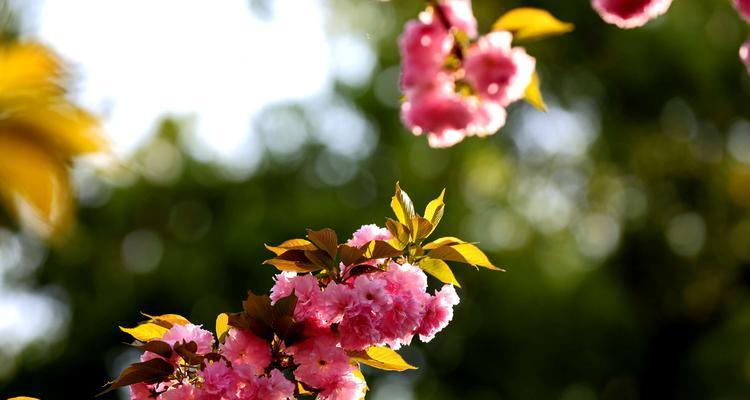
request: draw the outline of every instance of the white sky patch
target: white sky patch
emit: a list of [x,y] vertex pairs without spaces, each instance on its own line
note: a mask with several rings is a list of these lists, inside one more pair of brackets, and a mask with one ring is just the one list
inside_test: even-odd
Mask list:
[[207,1],[203,0],[35,0],[36,18],[32,25],[38,36],[74,64],[78,76],[77,97],[87,108],[103,115],[107,132],[111,137],[117,153],[128,154],[153,131],[155,122],[163,115],[194,116],[197,136],[221,157],[234,158],[251,135],[252,120],[264,106],[278,102],[310,99],[332,90],[333,75],[332,46],[325,33],[325,0],[278,0],[274,2],[272,17],[265,21],[252,13],[246,0]]

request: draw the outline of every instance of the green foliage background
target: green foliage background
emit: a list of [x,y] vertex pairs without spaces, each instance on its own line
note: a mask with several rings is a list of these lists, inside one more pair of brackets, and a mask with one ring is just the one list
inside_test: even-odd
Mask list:
[[[292,156],[268,153],[258,171],[246,180],[227,179],[215,166],[195,160],[183,151],[179,179],[165,184],[139,175],[131,186],[106,186],[107,201],[80,208],[78,230],[66,247],[52,250],[41,268],[18,284],[41,288],[53,283],[62,287],[71,307],[70,329],[54,346],[28,348],[12,371],[0,379],[0,395],[29,394],[45,399],[90,398],[116,373],[128,338],[116,328],[136,324],[142,311],[151,314],[178,313],[211,328],[218,312],[238,310],[247,290],[265,293],[272,285],[273,268],[259,264],[270,255],[262,245],[304,235],[304,228],[332,227],[343,236],[365,223],[383,224],[397,179],[420,208],[446,187],[446,214],[435,236],[455,235],[482,242],[494,263],[509,270],[503,274],[455,266],[454,271],[463,287],[454,322],[430,344],[416,344],[401,353],[421,369],[400,374],[365,371],[373,390],[398,382],[412,388],[417,399],[742,399],[750,392],[750,215],[750,167],[733,158],[728,140],[738,120],[750,116],[750,81],[736,54],[748,30],[725,0],[675,1],[670,13],[644,29],[624,31],[602,23],[586,1],[473,1],[483,32],[504,11],[519,5],[542,7],[577,26],[574,33],[525,45],[537,57],[544,95],[557,107],[574,108],[583,100],[594,116],[595,141],[580,157],[551,156],[529,159],[516,138],[524,130],[522,114],[533,112],[527,104],[512,105],[508,127],[488,140],[470,139],[448,150],[428,150],[425,138],[411,136],[401,125],[396,108],[379,98],[377,90],[395,91],[398,56],[396,40],[403,24],[422,8],[420,1],[337,0],[332,3],[344,18],[330,21],[332,31],[348,25],[362,34],[374,32],[378,61],[373,82],[363,89],[340,84],[336,91],[365,115],[378,132],[378,147],[369,158],[352,162],[357,173],[341,185],[329,185],[313,172],[326,152],[324,146],[309,143]],[[548,229],[523,215],[524,184],[564,184],[569,175],[583,177],[570,199],[576,212],[560,229]],[[129,233],[145,229],[158,235],[164,250],[158,268],[138,274],[122,265],[122,241]],[[617,246],[605,255],[589,254],[574,227],[589,213],[608,216],[618,226]],[[314,130],[302,105],[290,104],[269,109],[264,118],[300,121]],[[158,137],[180,149],[184,121],[166,119]],[[693,245],[702,220],[703,234],[700,248],[680,252],[680,237]],[[566,128],[552,123],[544,126],[550,139]],[[675,232],[677,244],[669,244],[670,225]],[[269,7],[255,0],[253,8]]]

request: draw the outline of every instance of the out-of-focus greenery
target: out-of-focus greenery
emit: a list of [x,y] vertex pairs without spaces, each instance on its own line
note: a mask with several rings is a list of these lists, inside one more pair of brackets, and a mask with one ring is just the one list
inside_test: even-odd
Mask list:
[[[344,117],[319,124],[322,110],[302,103],[269,108],[257,127],[267,149],[261,167],[245,180],[192,157],[182,147],[189,123],[165,119],[158,136],[130,163],[129,178],[89,179],[75,235],[65,247],[50,252],[42,266],[19,284],[60,288],[70,307],[69,328],[56,344],[29,348],[0,381],[0,395],[26,394],[44,398],[90,398],[132,358],[116,325],[131,326],[145,313],[178,313],[211,328],[217,313],[238,309],[247,289],[262,293],[271,287],[273,268],[259,264],[270,255],[262,245],[304,235],[304,228],[332,227],[342,234],[368,222],[383,224],[394,183],[399,180],[417,204],[424,204],[446,186],[446,214],[435,235],[457,232],[465,239],[476,241],[506,273],[453,268],[463,287],[453,323],[430,344],[415,344],[401,353],[421,369],[400,374],[365,371],[374,399],[416,398],[421,399],[743,399],[750,393],[750,140],[750,80],[736,53],[748,30],[725,0],[676,1],[668,15],[639,30],[624,31],[602,23],[586,1],[474,1],[481,28],[487,29],[502,12],[519,5],[544,7],[562,20],[577,24],[574,33],[525,45],[538,60],[543,92],[551,108],[545,116],[524,103],[511,106],[508,126],[490,139],[470,139],[449,150],[428,149],[425,138],[409,135],[398,120],[397,37],[404,22],[421,10],[420,1],[334,0],[337,13],[347,17],[331,21],[331,31],[353,29],[378,50],[378,62],[371,82],[360,88],[339,84],[340,108],[360,112],[378,144],[363,160],[332,151],[324,129],[361,129]],[[305,138],[294,142],[291,131]]]

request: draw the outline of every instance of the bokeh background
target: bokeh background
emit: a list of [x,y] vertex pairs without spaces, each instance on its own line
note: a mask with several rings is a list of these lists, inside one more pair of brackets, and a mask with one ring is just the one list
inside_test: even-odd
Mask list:
[[[4,215],[0,229],[0,397],[25,394],[47,399],[89,399],[136,357],[117,326],[132,326],[146,314],[178,313],[212,328],[217,313],[239,309],[246,291],[266,292],[272,285],[273,268],[259,264],[269,255],[262,245],[304,235],[304,228],[332,227],[343,237],[365,223],[383,223],[397,179],[420,207],[447,187],[447,214],[436,233],[476,241],[506,273],[456,268],[462,300],[451,326],[430,343],[407,347],[401,354],[421,369],[400,374],[366,370],[372,400],[447,399],[746,399],[750,393],[750,80],[736,53],[749,31],[726,0],[676,0],[670,13],[639,30],[623,31],[603,23],[584,0],[552,1],[473,0],[483,32],[502,12],[521,5],[543,7],[577,26],[572,34],[524,45],[537,59],[549,113],[542,114],[526,104],[513,104],[507,128],[486,140],[471,138],[449,150],[434,150],[399,124],[398,37],[404,23],[423,7],[421,1],[327,0],[68,0],[1,1],[3,30],[48,43],[76,67],[75,98],[101,116],[117,156],[117,167],[103,168],[79,161],[73,168],[79,206],[74,233],[63,246],[52,247],[22,232]],[[122,391],[103,398],[127,398]]]

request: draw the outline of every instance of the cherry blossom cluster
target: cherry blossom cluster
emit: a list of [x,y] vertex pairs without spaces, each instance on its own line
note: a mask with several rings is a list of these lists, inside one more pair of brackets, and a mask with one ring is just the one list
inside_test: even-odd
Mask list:
[[666,13],[671,6],[672,0],[592,0],[592,6],[600,15],[605,22],[615,25],[623,29],[629,29],[643,26],[651,20]]
[[430,147],[451,147],[468,136],[483,136],[493,134],[505,125],[507,105],[523,98],[526,88],[531,84],[536,64],[535,58],[529,56],[523,48],[511,46],[513,35],[507,31],[494,31],[477,39],[477,22],[473,14],[470,0],[441,0],[432,2],[431,6],[416,19],[408,22],[399,42],[402,57],[401,72],[401,88],[405,96],[401,111],[402,118],[406,126],[416,135],[427,134]]
[[[743,20],[750,23],[750,0],[733,0],[734,5]],[[750,73],[750,39],[748,39],[740,48],[739,52],[740,58]]]
[[[361,364],[388,370],[402,371],[413,368],[394,351],[418,338],[427,343],[450,322],[459,299],[454,285],[459,285],[445,261],[455,261],[499,271],[476,246],[454,237],[444,237],[423,245],[423,241],[433,232],[443,215],[443,195],[429,203],[423,217],[416,213],[409,197],[398,187],[391,204],[398,220],[387,219],[386,228],[370,225],[361,226],[346,243],[339,244],[335,232],[327,228],[319,231],[308,230],[307,239],[291,239],[277,246],[266,246],[276,256],[264,263],[280,268],[268,297],[249,293],[241,312],[221,314],[217,319],[216,335],[174,314],[153,317],[134,328],[120,328],[137,340],[132,345],[143,351],[139,362],[127,367],[105,392],[130,385],[131,400],[285,400],[308,396],[323,400],[358,400],[364,398],[368,387],[360,369]],[[428,289],[428,273],[444,283],[437,291]]]

